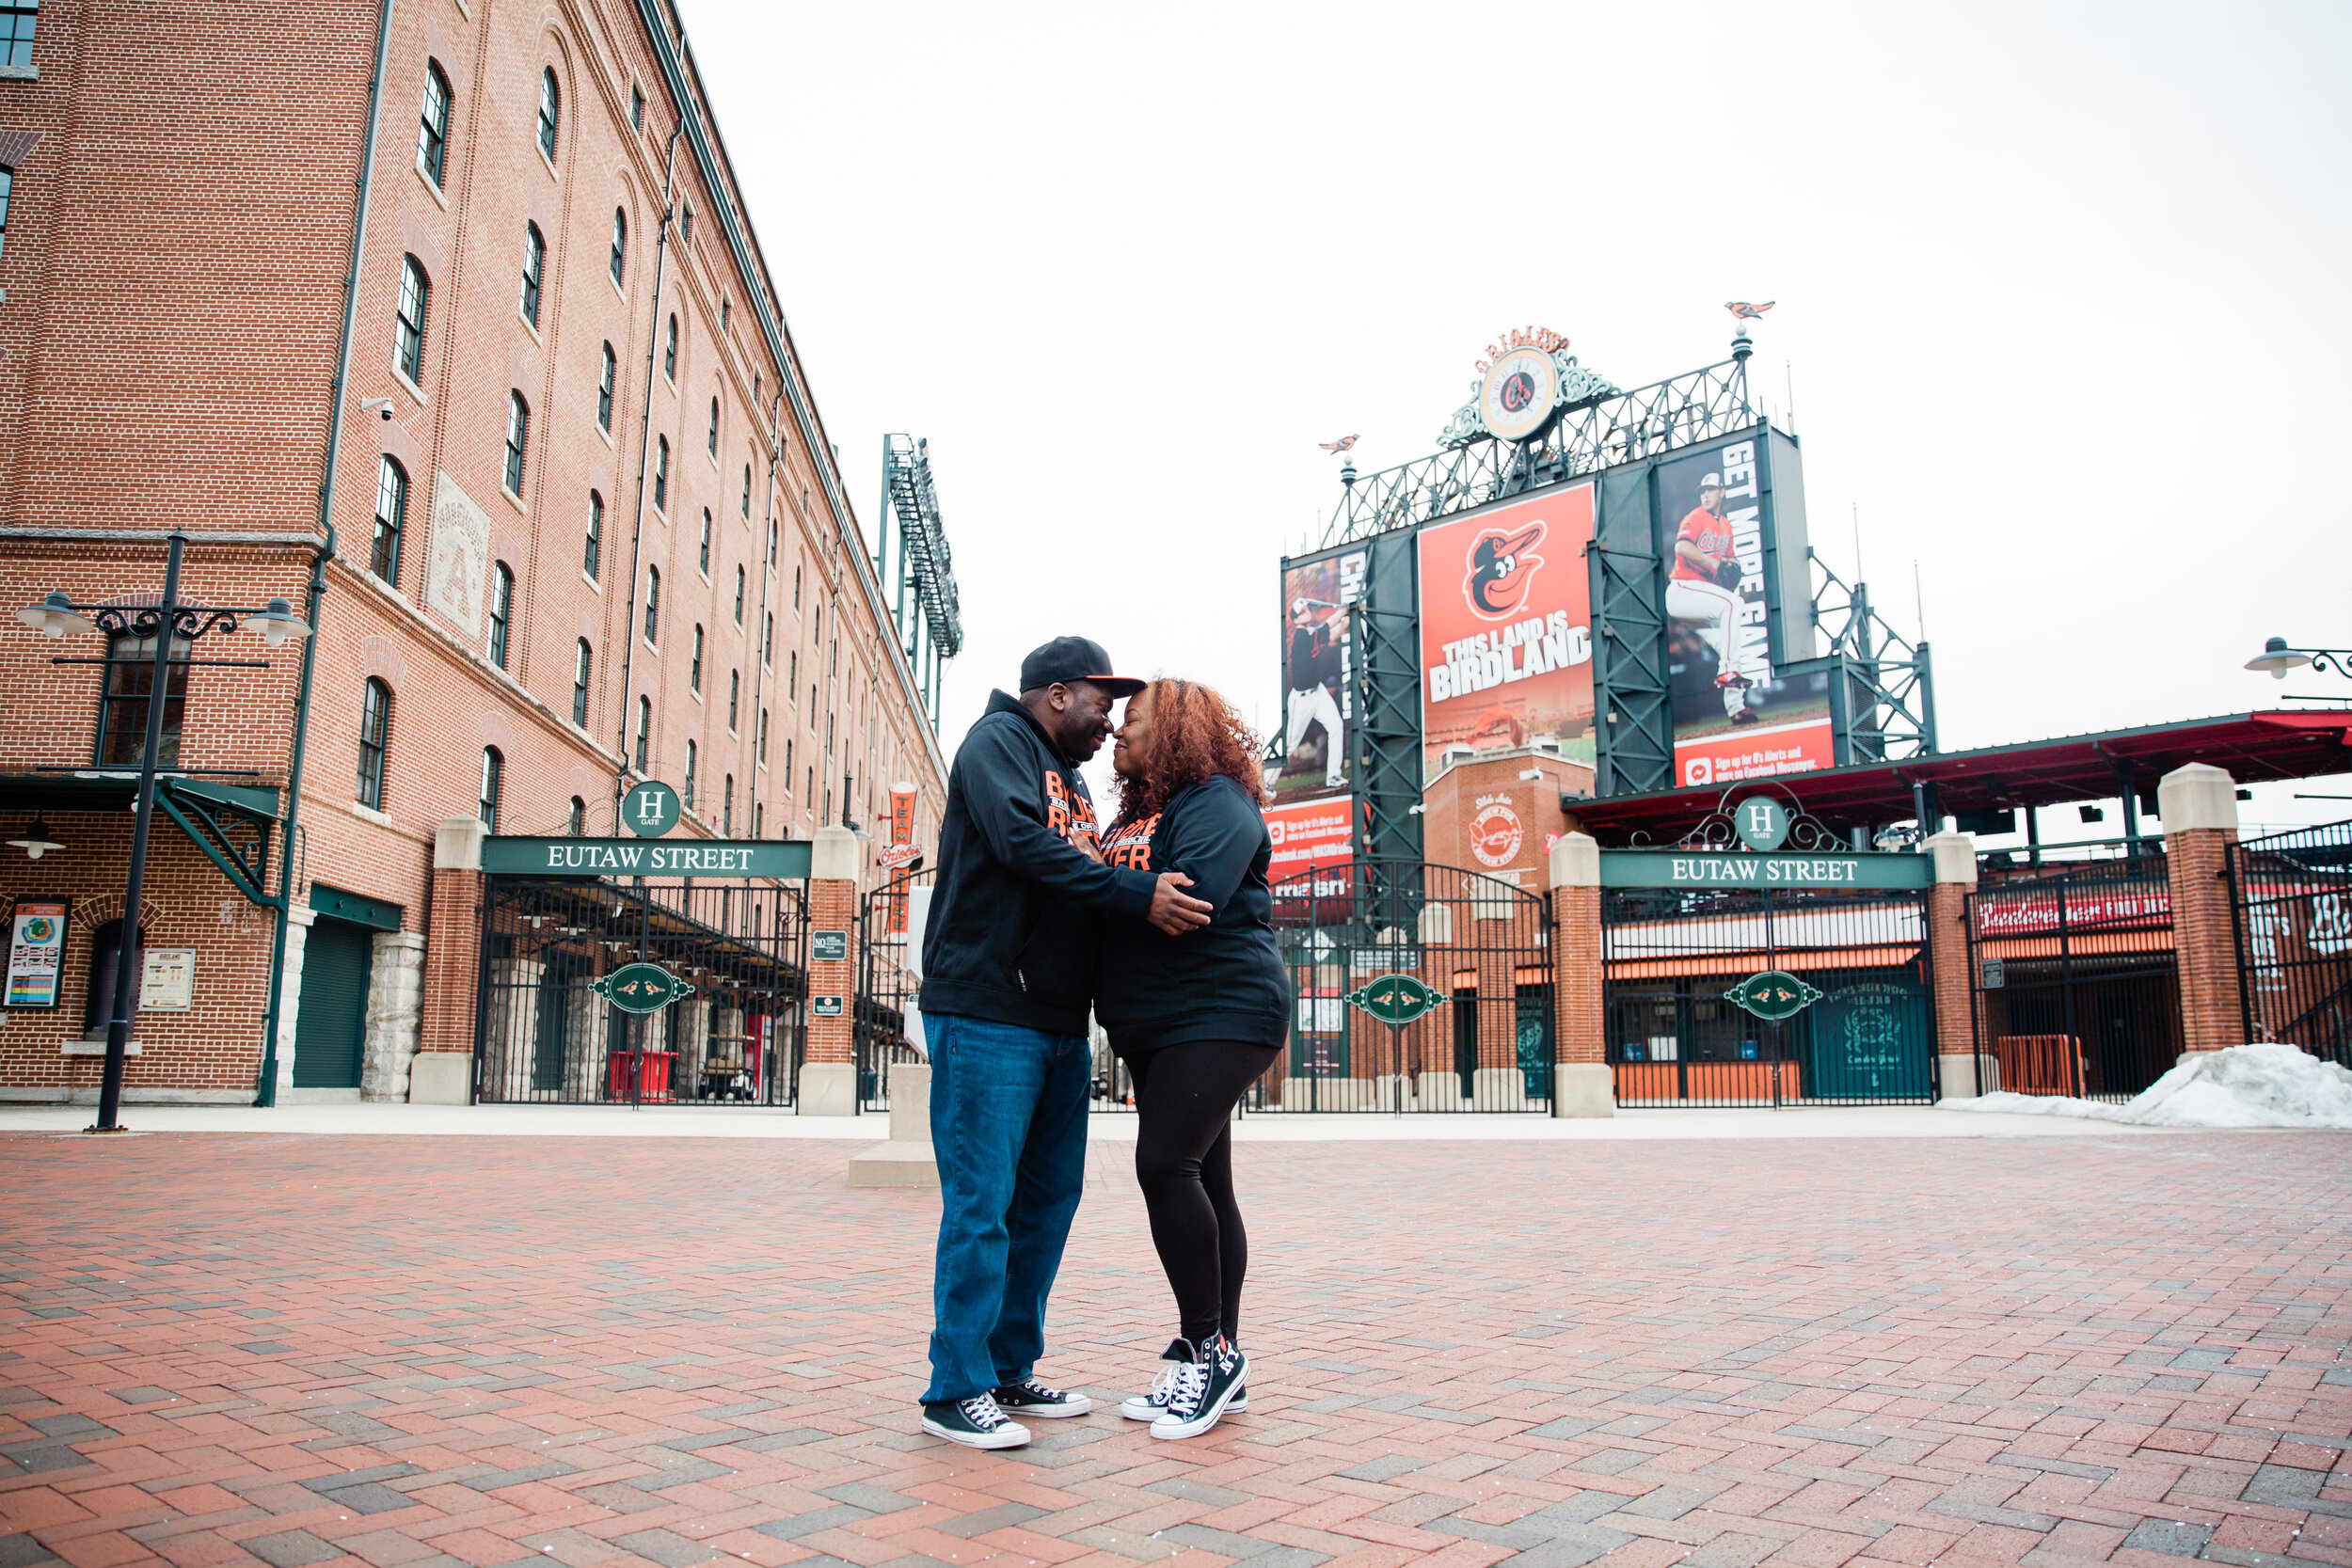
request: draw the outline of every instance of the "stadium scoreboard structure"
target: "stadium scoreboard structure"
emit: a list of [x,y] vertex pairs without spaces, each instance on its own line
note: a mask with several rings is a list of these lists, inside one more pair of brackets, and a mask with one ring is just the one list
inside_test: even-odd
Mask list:
[[1626,393],[1576,363],[1562,337],[1530,328],[1505,335],[1478,364],[1481,376],[1431,457],[1361,478],[1343,470],[1345,492],[1320,548],[1281,562],[1283,707],[1265,757],[1278,877],[1348,857],[1422,858],[1418,803],[1429,784],[1454,764],[1521,752],[1549,753],[1591,768],[1596,797],[1729,783],[1880,760],[1934,749],[1927,655],[1879,626],[1861,590],[1824,606],[1809,543],[1799,441],[1753,409],[1745,373],[1752,344],[1743,327],[1727,361]]

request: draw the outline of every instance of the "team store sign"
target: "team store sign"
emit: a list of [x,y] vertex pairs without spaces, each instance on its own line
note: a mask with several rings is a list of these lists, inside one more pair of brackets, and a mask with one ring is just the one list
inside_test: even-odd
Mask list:
[[1589,483],[1549,490],[1530,499],[1426,528],[1418,536],[1424,783],[1434,779],[1449,748],[1468,747],[1473,756],[1521,749],[1543,737],[1554,738],[1566,754],[1588,756],[1594,708],[1586,548],[1594,534],[1594,489]]

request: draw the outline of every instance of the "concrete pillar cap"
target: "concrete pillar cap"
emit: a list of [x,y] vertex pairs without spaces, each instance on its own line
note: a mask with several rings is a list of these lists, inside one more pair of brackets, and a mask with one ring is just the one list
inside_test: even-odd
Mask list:
[[817,830],[813,842],[811,880],[858,881],[866,859],[863,843],[852,831],[839,826],[825,826]]
[[482,846],[488,830],[478,816],[446,817],[437,825],[433,869],[437,871],[480,871],[482,864]]
[[1932,858],[1932,879],[1936,883],[1973,886],[1978,882],[1978,862],[1973,839],[1970,834],[1947,831],[1925,839],[1922,848]]
[[2191,762],[2162,776],[2158,784],[2158,815],[2167,834],[2186,831],[2214,830],[2235,832],[2239,826],[2234,780],[2225,769],[2206,764]]
[[1584,832],[1572,831],[1563,833],[1551,849],[1549,860],[1549,879],[1552,886],[1596,887],[1599,885],[1599,847],[1596,839]]

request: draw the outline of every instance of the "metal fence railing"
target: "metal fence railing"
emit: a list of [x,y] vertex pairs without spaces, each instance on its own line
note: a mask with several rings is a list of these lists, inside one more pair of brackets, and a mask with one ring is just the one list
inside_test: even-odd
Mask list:
[[[791,1104],[803,1051],[806,986],[805,902],[797,888],[772,883],[489,879],[483,891],[473,1092],[481,1102],[575,1104]],[[630,964],[650,964],[688,990],[655,1012],[631,1012],[598,986]]]
[[2352,821],[2266,834],[2230,846],[2228,861],[2246,1038],[2283,1041],[2345,1067],[2352,1067]]

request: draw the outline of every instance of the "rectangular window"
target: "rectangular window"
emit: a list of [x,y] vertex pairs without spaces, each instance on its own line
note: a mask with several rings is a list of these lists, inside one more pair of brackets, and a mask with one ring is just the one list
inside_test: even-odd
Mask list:
[[645,99],[643,89],[632,85],[630,99],[630,121],[633,129],[642,130],[643,126]]
[[[143,758],[153,678],[154,639],[121,636],[109,638],[96,756],[102,766],[137,766]],[[188,648],[184,640],[175,639],[167,674],[161,737],[157,756],[158,768],[177,767],[188,681]]]
[[389,700],[389,689],[379,679],[370,678],[364,683],[355,797],[358,803],[373,810],[382,810],[385,754]]
[[0,0],[0,63],[15,66],[31,65],[40,0]]

